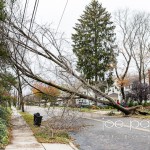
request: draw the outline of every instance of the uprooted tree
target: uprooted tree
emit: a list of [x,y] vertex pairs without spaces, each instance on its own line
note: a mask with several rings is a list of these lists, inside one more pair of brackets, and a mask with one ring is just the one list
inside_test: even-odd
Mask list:
[[[30,22],[24,22],[24,25],[16,16],[10,19],[8,14],[7,19],[1,23],[5,29],[5,30],[0,29],[0,34],[4,36],[8,46],[7,52],[8,51],[11,62],[21,73],[20,75],[24,78],[25,76],[34,80],[56,88],[79,98],[83,98],[91,100],[97,102],[108,104],[118,109],[127,115],[132,114],[139,106],[134,107],[130,108],[125,108],[119,105],[110,97],[101,91],[100,91],[98,87],[90,85],[85,79],[81,77],[79,72],[74,69],[74,65],[67,57],[62,49],[61,45],[63,41],[62,35],[57,34],[45,26],[41,26],[35,23],[31,25],[33,26],[32,32],[28,27]],[[71,84],[76,81],[80,81],[83,87],[85,87],[89,89],[98,95],[103,97],[107,100],[100,100],[82,93],[83,92],[79,92],[78,88],[67,88],[66,84]],[[54,83],[49,80],[49,78],[44,75],[44,67],[46,72],[48,70],[50,75],[52,71],[58,76],[64,79],[68,80],[68,82],[64,83],[65,80],[63,80],[63,84]],[[22,50],[24,50],[27,52],[22,55]],[[38,70],[42,68],[41,72]],[[64,85],[66,86],[61,86]]]

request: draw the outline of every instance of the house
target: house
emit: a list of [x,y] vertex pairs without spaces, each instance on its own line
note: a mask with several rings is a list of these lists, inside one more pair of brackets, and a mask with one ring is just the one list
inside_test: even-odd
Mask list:
[[[76,105],[89,106],[94,105],[94,102],[90,100],[82,98],[78,99],[76,99]],[[94,96],[93,90],[92,92],[90,89],[88,89],[84,88],[86,89],[82,88],[79,90],[82,90],[82,93],[89,96]]]
[[121,101],[122,99],[121,93],[119,87],[117,87],[114,83],[113,85],[105,90],[105,92],[108,96],[112,98],[116,101],[118,100]]
[[[123,98],[122,97],[121,91],[119,86],[118,85],[116,80],[112,86],[107,88],[105,91],[105,94],[106,92],[108,96],[112,98],[116,101],[119,100],[121,102]],[[124,93],[126,94],[130,92],[131,90],[132,84],[127,84],[124,88]]]

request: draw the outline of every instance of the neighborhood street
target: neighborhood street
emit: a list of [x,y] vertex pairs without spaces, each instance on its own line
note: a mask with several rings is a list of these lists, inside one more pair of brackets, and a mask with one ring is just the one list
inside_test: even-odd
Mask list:
[[13,150],[117,150],[150,150],[150,7],[150,0],[126,0],[122,1],[116,0],[58,0],[50,1],[34,0],[0,0],[0,149]]
[[[123,150],[128,150],[126,149],[135,150],[149,150],[150,148],[150,120],[143,120],[134,118],[124,117],[113,117],[105,116],[99,113],[100,114],[92,113],[81,113],[77,112],[78,116],[82,117],[81,120],[86,126],[77,131],[69,133],[74,140],[74,144],[79,145],[79,149],[82,150],[118,150],[116,149]],[[31,106],[26,106],[26,111],[30,112],[32,114],[39,112],[43,116],[43,120],[46,120],[48,117],[47,113],[44,108],[35,107]],[[56,108],[55,112],[56,114],[61,112],[59,108]]]

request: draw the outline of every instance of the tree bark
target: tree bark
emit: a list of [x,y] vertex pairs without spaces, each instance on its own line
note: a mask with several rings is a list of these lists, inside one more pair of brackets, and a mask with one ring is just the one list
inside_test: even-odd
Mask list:
[[125,100],[125,95],[124,90],[124,86],[121,86],[121,89],[122,99]]

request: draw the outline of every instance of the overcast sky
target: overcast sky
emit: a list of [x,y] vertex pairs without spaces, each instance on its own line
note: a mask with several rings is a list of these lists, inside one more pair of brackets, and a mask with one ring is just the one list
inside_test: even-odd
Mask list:
[[[54,28],[57,28],[58,25],[64,8],[67,1],[67,0],[39,0],[39,5],[37,13],[36,19],[38,22],[39,23],[47,23],[52,24],[53,29]],[[74,27],[77,20],[83,12],[85,8],[85,6],[89,4],[92,1],[90,0],[68,0],[68,2],[63,18],[60,25],[59,30],[60,32],[64,32],[69,39],[73,31],[73,27]],[[99,0],[99,2],[103,4],[101,5],[106,8],[107,11],[113,14],[113,12],[118,10],[119,9],[128,8],[136,10],[140,10],[150,12],[150,0]],[[29,14],[31,14],[34,4],[35,0],[29,0],[28,11]]]

